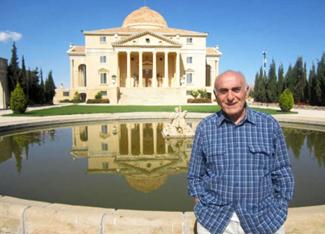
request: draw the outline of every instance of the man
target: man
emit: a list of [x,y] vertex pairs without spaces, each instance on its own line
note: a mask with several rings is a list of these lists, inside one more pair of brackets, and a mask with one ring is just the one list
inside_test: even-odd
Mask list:
[[217,77],[214,92],[218,103],[222,110],[202,120],[196,130],[188,172],[188,185],[189,193],[196,201],[194,211],[198,222],[197,227],[198,233],[250,233],[259,234],[284,233],[283,225],[287,216],[288,203],[293,195],[294,182],[285,142],[284,137],[278,122],[272,116],[255,111],[247,107],[246,100],[250,89],[246,84],[244,76],[240,73],[235,71],[227,71]]

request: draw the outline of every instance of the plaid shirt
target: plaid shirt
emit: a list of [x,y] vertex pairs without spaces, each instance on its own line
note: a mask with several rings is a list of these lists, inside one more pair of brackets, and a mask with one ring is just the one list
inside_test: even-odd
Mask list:
[[194,211],[199,223],[212,233],[223,233],[230,220],[231,216],[235,212],[245,233],[268,234],[276,232],[284,223],[287,217],[288,201],[293,197],[294,182],[284,137],[279,124],[272,116],[246,108],[246,116],[240,124],[236,125],[224,116],[222,111],[209,116],[200,122],[196,130],[188,172],[188,191],[191,196],[199,199],[195,206]]

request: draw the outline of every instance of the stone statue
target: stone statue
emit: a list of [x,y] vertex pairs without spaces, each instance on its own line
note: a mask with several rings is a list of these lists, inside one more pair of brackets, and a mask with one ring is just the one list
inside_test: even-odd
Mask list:
[[170,138],[177,137],[175,138],[182,137],[191,137],[195,134],[194,133],[191,127],[187,125],[185,119],[187,112],[188,111],[182,111],[180,106],[175,108],[175,112],[172,114],[171,119],[172,119],[171,123],[167,124],[167,125],[162,131],[163,136],[166,138]]

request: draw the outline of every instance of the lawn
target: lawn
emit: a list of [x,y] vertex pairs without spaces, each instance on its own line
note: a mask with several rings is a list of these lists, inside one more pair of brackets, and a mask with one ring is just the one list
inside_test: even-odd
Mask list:
[[[130,105],[120,105],[122,106],[117,105],[111,106],[107,105],[103,106],[97,105],[69,105],[67,106],[55,107],[47,109],[29,111],[23,114],[10,114],[10,116],[44,116],[63,115],[82,114],[105,113],[110,113],[133,112],[173,112],[177,106],[162,106],[158,105],[154,106]],[[182,106],[182,110],[186,110],[189,112],[212,113],[220,110],[220,107],[216,105],[186,105]],[[254,108],[254,109],[270,114],[276,114],[281,113],[277,110],[258,108]]]

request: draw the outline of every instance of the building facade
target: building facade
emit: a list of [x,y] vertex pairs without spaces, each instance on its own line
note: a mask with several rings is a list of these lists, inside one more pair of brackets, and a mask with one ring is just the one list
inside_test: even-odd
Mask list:
[[7,109],[9,103],[8,96],[8,92],[7,75],[7,60],[3,58],[0,58],[0,109]]
[[55,102],[64,99],[72,99],[76,91],[80,93],[83,99],[92,99],[99,91],[104,98],[109,98],[111,103],[128,104],[181,104],[186,103],[187,97],[191,90],[206,88],[207,92],[212,93],[213,81],[218,74],[219,60],[221,54],[218,48],[206,48],[207,33],[189,31],[181,29],[169,28],[163,16],[148,7],[142,7],[127,15],[121,27],[83,32],[86,41],[84,46],[71,45],[68,51],[70,66],[70,89],[66,90],[62,87],[56,90]]

